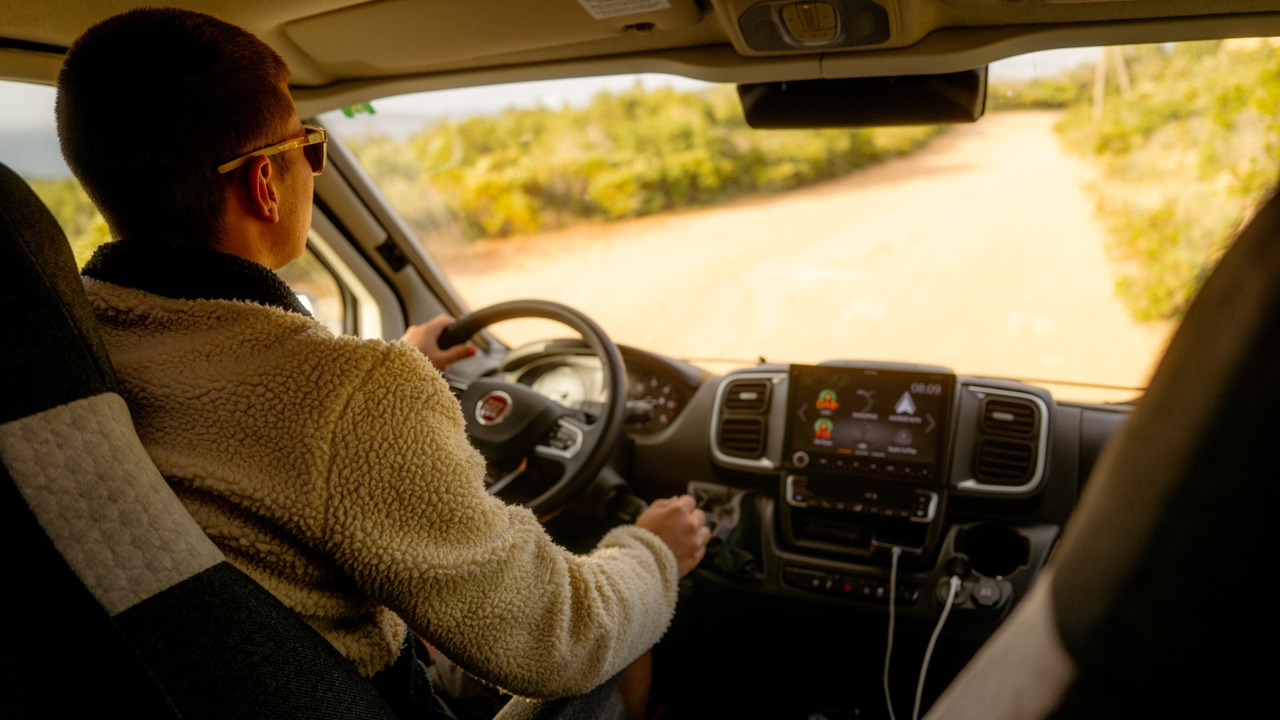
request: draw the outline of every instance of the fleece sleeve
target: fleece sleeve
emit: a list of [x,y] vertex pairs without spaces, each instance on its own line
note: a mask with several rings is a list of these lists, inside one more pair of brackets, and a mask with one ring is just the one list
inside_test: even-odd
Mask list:
[[468,443],[459,406],[441,377],[414,348],[395,342],[350,397],[337,425],[328,477],[325,542],[329,553],[369,596],[394,610],[418,633],[477,676],[519,696],[546,699],[585,692],[616,673],[660,638],[672,618],[677,591],[677,566],[671,551],[652,533],[632,526],[613,529],[591,555],[577,556],[556,545],[529,510],[507,505],[485,492],[483,458]]

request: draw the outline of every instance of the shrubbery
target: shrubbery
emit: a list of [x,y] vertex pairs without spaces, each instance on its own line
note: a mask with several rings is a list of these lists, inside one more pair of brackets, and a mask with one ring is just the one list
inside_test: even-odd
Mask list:
[[586,219],[610,220],[720,202],[748,193],[780,191],[836,177],[868,164],[917,149],[940,131],[937,127],[776,131],[758,131],[747,127],[733,87],[719,87],[704,93],[680,92],[670,88],[647,90],[638,85],[623,93],[600,92],[586,108],[510,109],[498,115],[439,122],[406,142],[378,136],[351,139],[347,142],[404,217],[427,237],[444,229],[452,215],[467,239],[534,233]]
[[1124,100],[1113,83],[1108,85],[1101,121],[1092,118],[1091,93],[1081,93],[1057,128],[1068,148],[1100,160],[1101,180],[1092,188],[1101,216],[1112,232],[1112,253],[1121,270],[1116,289],[1135,317],[1144,320],[1181,317],[1199,285],[1280,172],[1280,48],[1265,42],[1254,47],[1207,42],[1128,47],[1124,51],[1132,83],[1132,95]]
[[58,179],[32,180],[28,182],[40,198],[51,211],[69,239],[78,266],[82,267],[97,247],[110,239],[108,228],[105,221],[74,178],[68,177]]
[[1088,98],[1090,73],[1086,67],[1058,76],[991,83],[988,87],[986,107],[987,112],[1024,109],[1055,109],[1064,108]]

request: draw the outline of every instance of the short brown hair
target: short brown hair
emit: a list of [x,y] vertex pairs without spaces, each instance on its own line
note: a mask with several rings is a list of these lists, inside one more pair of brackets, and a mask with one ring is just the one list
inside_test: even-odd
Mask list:
[[279,141],[294,108],[284,85],[290,76],[286,63],[276,52],[248,31],[210,16],[185,10],[147,8],[119,14],[92,26],[71,45],[59,76],[56,112],[61,149],[69,166],[118,239],[138,235],[210,248],[222,234],[228,176],[219,175],[216,166]]

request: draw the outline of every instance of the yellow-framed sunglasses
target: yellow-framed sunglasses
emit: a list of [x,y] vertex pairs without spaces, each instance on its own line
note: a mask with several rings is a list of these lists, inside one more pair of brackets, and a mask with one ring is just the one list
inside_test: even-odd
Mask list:
[[222,175],[248,163],[255,157],[278,154],[301,146],[315,176],[321,174],[325,167],[327,155],[327,133],[323,128],[313,125],[302,125],[306,133],[303,137],[288,140],[248,154],[218,166],[218,172]]

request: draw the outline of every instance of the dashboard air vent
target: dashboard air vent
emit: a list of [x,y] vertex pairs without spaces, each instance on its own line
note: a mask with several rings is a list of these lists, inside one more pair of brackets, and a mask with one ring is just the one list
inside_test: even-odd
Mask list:
[[984,403],[981,422],[983,430],[989,433],[1024,437],[1032,435],[1037,430],[1037,410],[1031,403],[1024,400],[989,397]]
[[757,418],[730,417],[722,420],[719,430],[719,443],[721,451],[726,454],[741,457],[758,457],[763,454],[765,443],[765,428],[763,419]]
[[981,481],[997,485],[1020,485],[1032,475],[1035,456],[1035,448],[1031,443],[1023,441],[989,438],[982,438],[976,449],[974,463],[974,474]]
[[768,406],[770,385],[767,381],[750,380],[731,383],[724,396],[724,405],[725,409],[738,412],[763,412]]

